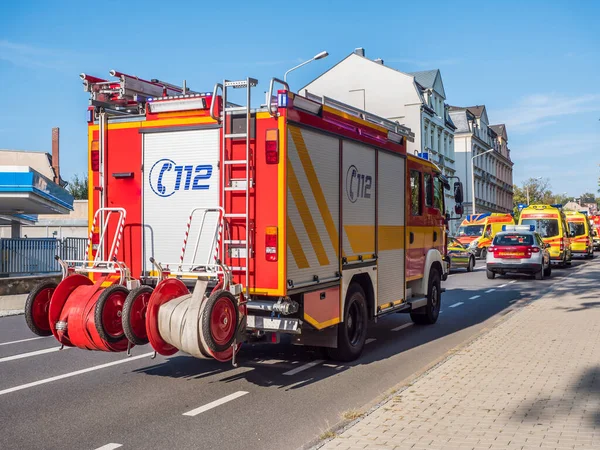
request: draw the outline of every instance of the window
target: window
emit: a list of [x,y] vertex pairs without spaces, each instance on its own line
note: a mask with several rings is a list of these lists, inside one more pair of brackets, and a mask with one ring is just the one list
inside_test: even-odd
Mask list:
[[559,224],[557,219],[522,219],[520,225],[535,225],[537,232],[544,238],[554,237],[559,235]]
[[411,200],[411,214],[414,216],[420,216],[422,209],[422,189],[421,174],[419,171],[411,170],[410,173]]
[[570,230],[572,236],[585,236],[586,234],[585,228],[585,224],[582,222],[568,222]]
[[532,234],[515,234],[513,235],[497,235],[494,240],[493,245],[498,246],[533,245],[534,241]]
[[444,192],[443,185],[441,181],[438,177],[434,177],[434,207],[440,211],[440,212],[444,213]]
[[427,173],[424,174],[425,196],[425,202],[426,206],[431,207],[433,206],[433,178],[431,174]]

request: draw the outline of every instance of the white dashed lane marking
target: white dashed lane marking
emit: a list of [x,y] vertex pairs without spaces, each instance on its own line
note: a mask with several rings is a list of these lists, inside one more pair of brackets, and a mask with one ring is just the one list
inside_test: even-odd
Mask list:
[[324,362],[324,360],[316,360],[291,370],[283,373],[283,375],[289,376],[294,375],[308,369],[320,364]]
[[369,344],[377,340],[374,338],[368,338],[367,340],[366,338],[365,344]]
[[399,331],[403,329],[407,328],[413,325],[412,323],[407,323],[402,325],[391,329],[391,331]]
[[221,405],[231,401],[248,394],[248,391],[239,391],[234,393],[217,400],[185,413],[182,414],[185,416],[190,416],[192,417],[207,411]]
[[507,286],[507,284],[503,284],[503,285],[498,286],[498,288],[503,288]]
[[473,296],[468,299],[473,300],[480,298],[482,296],[478,295],[474,295],[476,296]]
[[108,367],[125,363],[148,357],[154,354],[154,352],[138,355],[111,362],[76,371],[65,374],[52,377],[21,385],[3,390],[0,391],[0,395],[2,395],[21,390],[52,382],[101,369]]
[[495,291],[497,289],[490,289],[486,291],[484,292],[486,293],[490,293]]
[[[25,353],[10,356],[6,357],[0,358],[0,363],[15,360],[21,359],[25,358],[44,354],[59,351],[62,347],[51,347],[53,348],[46,349]],[[72,348],[70,347],[65,347],[65,349]]]
[[0,342],[0,346],[8,345],[13,344],[31,341],[34,340],[45,339],[48,337],[44,336],[40,336],[42,337],[37,337],[19,340],[1,343]]
[[463,302],[458,302],[454,304],[449,306],[450,308],[454,308],[464,304]]
[[508,283],[508,284],[512,284],[516,283],[517,280],[513,280]]
[[122,444],[112,443],[110,443],[96,449],[97,450],[114,450],[118,448],[122,447]]

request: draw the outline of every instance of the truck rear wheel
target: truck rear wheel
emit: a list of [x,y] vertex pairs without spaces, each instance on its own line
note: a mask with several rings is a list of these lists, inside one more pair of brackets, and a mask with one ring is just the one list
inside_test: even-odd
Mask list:
[[354,283],[349,286],[346,298],[343,322],[337,325],[338,329],[337,348],[328,349],[329,357],[335,360],[346,362],[356,360],[361,354],[365,344],[367,334],[368,318],[366,301],[364,291],[360,285]]
[[434,324],[438,320],[441,303],[441,288],[440,275],[437,269],[435,268],[431,270],[428,282],[427,305],[420,308],[410,313],[411,319],[415,324],[423,325]]

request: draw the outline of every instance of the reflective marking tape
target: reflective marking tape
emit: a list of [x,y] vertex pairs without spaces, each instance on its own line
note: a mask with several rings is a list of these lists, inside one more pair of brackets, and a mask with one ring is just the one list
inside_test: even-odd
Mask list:
[[86,373],[112,366],[121,364],[143,358],[147,358],[155,353],[151,352],[140,355],[126,358],[116,361],[99,365],[69,373],[52,377],[10,388],[0,391],[0,395],[2,395],[40,385]]
[[97,450],[114,450],[120,447],[122,447],[122,444],[112,443],[110,443],[96,449]]
[[[51,347],[53,348],[46,349],[25,353],[10,356],[2,358],[0,358],[0,363],[9,361],[16,360],[48,353],[59,351],[62,347]],[[71,348],[73,347],[65,347],[65,349]]]
[[324,360],[316,360],[286,372],[282,374],[288,376],[294,375],[298,373],[313,367],[320,364],[324,362]]
[[390,330],[393,331],[399,331],[403,329],[407,328],[413,325],[412,323],[407,323],[400,326],[396,327]]
[[48,338],[50,336],[40,336],[42,337],[37,337],[19,340],[1,343],[0,342],[0,346],[8,345],[13,344],[30,341],[35,340]]
[[450,305],[450,308],[454,308],[464,304],[463,302],[458,302],[452,305]]
[[232,401],[249,393],[246,391],[239,391],[222,398],[190,411],[182,414],[182,415],[186,416],[190,416],[192,417],[214,408],[223,404]]
[[366,338],[365,344],[369,344],[377,340],[374,338],[368,338],[367,340]]
[[495,291],[497,289],[490,289],[486,291],[484,292],[486,293],[490,293]]
[[473,296],[468,299],[473,300],[474,300],[481,297],[480,295],[476,295],[474,296]]

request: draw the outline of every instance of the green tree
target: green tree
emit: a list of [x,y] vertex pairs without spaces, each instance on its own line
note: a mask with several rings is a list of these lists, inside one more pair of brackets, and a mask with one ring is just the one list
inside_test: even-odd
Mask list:
[[77,200],[88,200],[88,180],[87,175],[79,177],[76,173],[68,184],[66,188],[69,193]]

